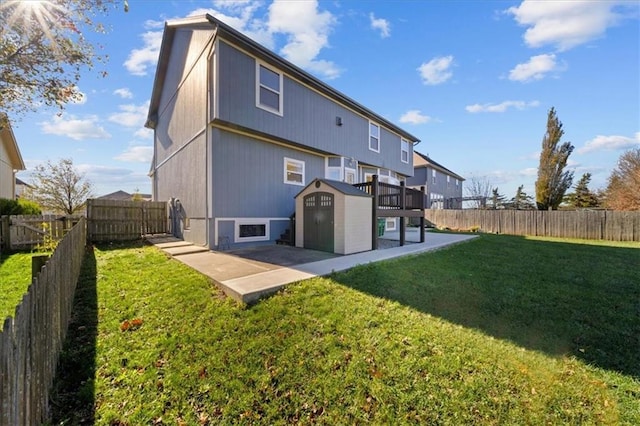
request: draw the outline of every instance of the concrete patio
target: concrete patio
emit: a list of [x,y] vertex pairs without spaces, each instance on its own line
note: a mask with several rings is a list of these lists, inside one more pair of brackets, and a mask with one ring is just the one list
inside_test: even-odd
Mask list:
[[182,241],[170,236],[159,236],[147,237],[148,241],[179,261],[210,277],[227,295],[240,302],[249,304],[276,292],[288,284],[302,280],[349,269],[358,265],[431,251],[475,238],[475,235],[450,234],[426,232],[425,243],[419,243],[420,236],[418,228],[408,228],[406,235],[407,244],[401,247],[397,246],[398,232],[386,233],[382,238],[381,247],[391,247],[382,249],[343,256],[311,250],[279,245],[258,246],[244,249],[225,251],[214,251]]

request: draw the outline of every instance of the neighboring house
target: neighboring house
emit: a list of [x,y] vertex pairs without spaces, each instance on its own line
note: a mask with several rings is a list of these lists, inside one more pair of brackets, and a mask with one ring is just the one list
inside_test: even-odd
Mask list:
[[127,201],[131,201],[134,197],[138,195],[142,201],[148,201],[152,199],[151,194],[143,194],[141,193],[131,194],[121,190],[115,192],[98,197],[96,198],[99,199],[120,200]]
[[413,156],[414,175],[406,180],[407,186],[417,188],[424,185],[427,199],[426,208],[439,209],[462,209],[462,185],[464,178],[436,162],[426,155],[414,151]]
[[9,199],[15,199],[16,193],[16,189],[15,185],[16,179],[16,173],[21,170],[25,170],[25,166],[12,129],[8,119],[4,116],[5,119],[0,120],[0,198]]
[[174,200],[173,206],[180,206],[172,216],[180,222],[179,232],[185,240],[214,248],[221,241],[237,244],[275,241],[290,225],[290,218],[295,211],[295,196],[317,177],[352,183],[368,181],[376,173],[383,182],[398,183],[413,174],[413,145],[418,142],[417,138],[211,16],[205,15],[166,22],[146,126],[154,130],[154,153],[150,173],[154,200]]
[[25,191],[34,187],[30,185],[20,179],[16,177],[15,180],[15,192],[16,198],[21,198]]

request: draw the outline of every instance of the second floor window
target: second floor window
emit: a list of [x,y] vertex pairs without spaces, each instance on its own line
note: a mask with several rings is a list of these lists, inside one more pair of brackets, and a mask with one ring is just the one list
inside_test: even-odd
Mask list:
[[376,152],[380,152],[380,127],[374,123],[370,123],[369,130],[369,149]]
[[257,63],[256,99],[256,103],[258,107],[282,116],[282,103],[283,105],[282,93],[283,75],[268,67],[262,64]]
[[432,170],[432,184],[435,184],[436,182],[436,170]]
[[404,164],[409,162],[409,143],[407,140],[401,139],[401,160]]

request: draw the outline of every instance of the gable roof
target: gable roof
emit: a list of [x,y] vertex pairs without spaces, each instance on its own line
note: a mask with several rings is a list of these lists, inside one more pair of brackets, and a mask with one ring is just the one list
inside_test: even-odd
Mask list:
[[170,59],[173,40],[176,30],[180,28],[203,29],[210,29],[215,31],[215,37],[220,37],[242,47],[260,59],[283,71],[291,77],[313,88],[333,100],[348,107],[371,120],[395,132],[415,144],[421,142],[418,138],[340,92],[278,55],[209,14],[167,21],[166,20],[153,87],[148,116],[145,126],[149,128],[155,128],[161,93]]
[[[126,192],[122,190],[118,190],[118,191],[101,196],[96,198],[100,199],[121,200],[131,200],[135,194],[131,194]],[[145,194],[139,193],[140,197],[144,200],[151,199],[151,194]]]
[[12,129],[6,114],[0,113],[3,119],[4,120],[0,120],[0,141],[5,148],[8,154],[11,167],[15,170],[25,170],[25,166]]
[[346,195],[353,196],[372,197],[371,195],[359,189],[352,185],[345,182],[327,179],[320,178],[316,178],[294,197],[295,199],[308,188],[314,185],[318,182],[323,183],[331,187],[341,193]]
[[438,163],[432,159],[428,156],[424,154],[414,151],[414,155],[418,155],[421,161],[414,161],[414,168],[426,167],[430,166],[433,168],[438,169],[443,172],[449,175],[462,181],[466,180],[466,179]]

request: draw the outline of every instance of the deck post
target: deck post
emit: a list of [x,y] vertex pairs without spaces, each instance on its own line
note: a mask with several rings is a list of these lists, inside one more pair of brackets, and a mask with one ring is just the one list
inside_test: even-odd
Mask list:
[[406,193],[405,182],[401,180],[400,185],[400,207],[401,211],[400,222],[400,246],[405,246],[405,235],[406,231],[405,216],[404,217],[406,202]]
[[371,194],[373,198],[372,203],[372,250],[378,250],[378,233],[377,216],[379,204],[378,195],[378,175],[373,175],[371,183]]
[[420,230],[420,242],[423,243],[425,242],[425,209],[426,205],[425,186],[421,186],[420,189],[422,193],[422,199],[421,206],[422,204],[420,222],[419,224]]

